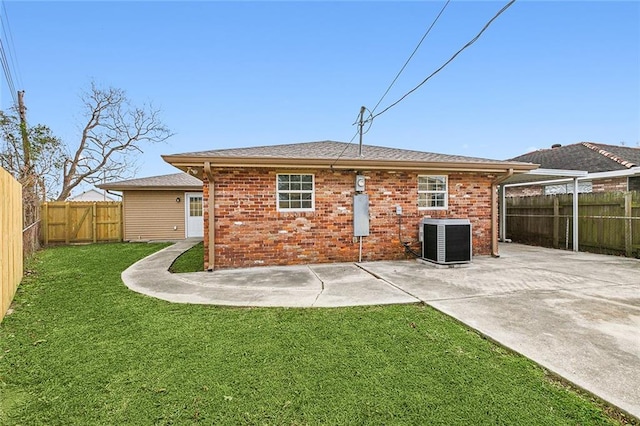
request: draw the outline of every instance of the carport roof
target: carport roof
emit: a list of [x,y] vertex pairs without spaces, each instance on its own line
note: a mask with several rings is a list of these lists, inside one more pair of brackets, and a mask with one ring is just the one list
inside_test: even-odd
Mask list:
[[525,173],[514,175],[512,176],[502,183],[505,186],[515,186],[546,182],[561,179],[571,179],[584,177],[588,176],[588,172],[581,170],[544,169],[542,167],[537,169],[531,170]]

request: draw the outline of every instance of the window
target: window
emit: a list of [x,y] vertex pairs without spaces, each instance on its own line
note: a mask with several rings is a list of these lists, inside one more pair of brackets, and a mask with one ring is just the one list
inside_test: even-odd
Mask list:
[[189,196],[189,216],[194,217],[198,217],[203,216],[203,198],[200,196]]
[[313,175],[307,174],[277,174],[277,206],[279,211],[312,211],[314,208],[314,179]]
[[[544,195],[551,195],[562,194],[573,193],[573,183],[565,183],[567,184],[562,184],[546,185],[544,188]],[[578,181],[578,193],[592,193],[592,181]]]
[[629,177],[628,180],[628,191],[640,191],[640,176],[637,176],[633,177]]
[[418,209],[447,209],[447,176],[418,176]]

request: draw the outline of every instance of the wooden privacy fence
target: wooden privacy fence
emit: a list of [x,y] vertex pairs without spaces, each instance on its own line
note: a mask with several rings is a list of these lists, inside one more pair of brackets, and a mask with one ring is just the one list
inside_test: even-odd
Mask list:
[[43,204],[41,218],[42,238],[45,245],[53,243],[83,243],[112,242],[123,241],[123,218],[121,202],[49,202]]
[[22,186],[7,171],[0,167],[0,322],[3,319],[12,301],[23,274],[23,259],[22,230],[23,226],[22,205]]
[[[635,256],[640,257],[640,192],[579,194],[578,199],[579,210],[578,215],[578,242],[580,250],[612,254],[623,254],[630,257]],[[557,248],[572,248],[573,232],[572,225],[572,216],[573,194],[524,197],[511,197],[506,199],[506,238],[518,242]]]

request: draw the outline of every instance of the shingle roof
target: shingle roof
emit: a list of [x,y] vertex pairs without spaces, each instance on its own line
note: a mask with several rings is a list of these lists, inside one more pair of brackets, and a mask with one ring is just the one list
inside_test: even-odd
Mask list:
[[590,142],[583,142],[574,144],[552,148],[538,150],[512,158],[511,161],[521,161],[539,164],[541,168],[549,169],[582,170],[592,173],[621,170],[626,170],[632,167],[640,167],[640,148],[610,145]]
[[126,189],[132,189],[137,188],[141,189],[150,188],[165,188],[169,189],[178,188],[202,188],[202,181],[186,173],[176,173],[174,174],[164,175],[141,178],[106,183],[97,186],[102,189],[109,189],[113,190]]
[[500,160],[441,154],[411,150],[368,145],[363,145],[363,156],[359,157],[359,147],[357,143],[348,144],[344,142],[330,141],[298,143],[244,148],[234,148],[174,154],[166,157],[188,157],[253,158],[302,159],[300,160],[315,159],[329,160],[334,159],[347,160],[351,159],[355,160],[363,158],[367,160],[380,161],[409,161],[442,162],[496,163],[502,162]]

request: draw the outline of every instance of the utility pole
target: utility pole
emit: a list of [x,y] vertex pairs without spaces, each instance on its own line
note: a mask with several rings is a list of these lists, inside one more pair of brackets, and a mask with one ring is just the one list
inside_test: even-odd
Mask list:
[[29,226],[37,220],[38,216],[38,197],[35,190],[37,184],[31,160],[30,143],[28,133],[26,118],[26,108],[24,104],[24,91],[18,91],[18,109],[20,121],[20,127],[22,139],[24,163],[20,181],[23,187],[23,220],[24,226]]
[[364,113],[366,109],[365,106],[361,106],[359,121],[358,125],[359,127],[359,157],[363,156],[362,152],[363,132],[364,121],[363,120]]
[[17,92],[18,98],[18,109],[20,121],[20,126],[22,138],[23,145],[24,165],[24,171],[25,175],[30,174],[31,170],[30,144],[28,138],[27,126],[26,121],[26,108],[24,104],[24,90]]

